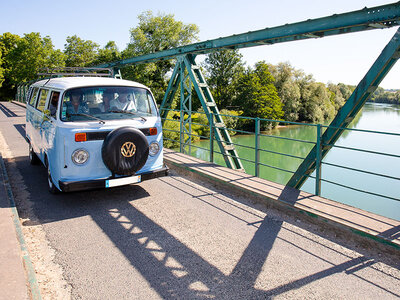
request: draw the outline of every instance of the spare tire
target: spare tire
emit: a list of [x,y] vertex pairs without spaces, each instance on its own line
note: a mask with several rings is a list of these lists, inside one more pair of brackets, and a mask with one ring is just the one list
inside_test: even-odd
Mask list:
[[144,134],[140,130],[130,127],[120,127],[122,128],[115,129],[108,134],[105,139],[102,148],[102,158],[104,163],[109,170],[115,174],[122,175],[132,175],[143,167],[147,160],[149,152],[149,144]]

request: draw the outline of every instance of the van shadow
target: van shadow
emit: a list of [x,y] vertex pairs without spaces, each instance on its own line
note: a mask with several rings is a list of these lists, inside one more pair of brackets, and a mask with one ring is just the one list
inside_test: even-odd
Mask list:
[[[52,195],[47,192],[46,175],[45,168],[40,166],[31,166],[27,158],[21,156],[14,161],[19,170],[35,214],[41,224],[54,222],[86,216],[90,216],[135,269],[144,277],[151,286],[162,298],[173,299],[179,298],[186,299],[202,299],[206,298],[229,299],[267,299],[294,289],[297,289],[314,281],[342,272],[349,272],[353,269],[362,269],[376,262],[364,257],[350,259],[344,263],[338,264],[317,273],[281,285],[268,290],[260,290],[254,287],[270,252],[282,227],[283,222],[270,217],[260,218],[259,222],[249,225],[257,227],[256,232],[231,273],[227,275],[207,261],[198,253],[191,249],[162,227],[134,206],[134,201],[150,196],[148,192],[139,185],[133,185],[107,190],[91,191],[76,193]],[[175,186],[172,181],[180,180],[180,176],[172,176],[172,180],[159,182]],[[184,190],[179,190],[199,200],[196,195]],[[18,187],[12,186],[16,191],[16,198],[18,198]],[[215,232],[215,238],[218,239],[219,232]]]

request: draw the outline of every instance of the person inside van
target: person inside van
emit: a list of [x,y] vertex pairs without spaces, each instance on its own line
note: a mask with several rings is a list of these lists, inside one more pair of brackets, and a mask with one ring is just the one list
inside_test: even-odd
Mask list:
[[106,112],[110,111],[110,103],[113,97],[113,93],[107,91],[103,93],[102,98],[103,102],[99,105],[101,112]]
[[81,93],[77,92],[79,91],[71,91],[70,94],[70,101],[66,102],[67,110],[67,114],[80,114],[78,113],[88,114],[89,112],[88,106],[87,106],[86,102],[83,102]]
[[58,92],[53,92],[52,95],[49,109],[50,111],[50,115],[53,117],[57,116],[56,115],[58,101],[60,93]]
[[131,111],[136,109],[133,99],[130,99],[129,96],[133,97],[133,94],[128,91],[127,89],[124,89],[120,91],[118,98],[111,100],[110,104],[111,110],[120,110]]

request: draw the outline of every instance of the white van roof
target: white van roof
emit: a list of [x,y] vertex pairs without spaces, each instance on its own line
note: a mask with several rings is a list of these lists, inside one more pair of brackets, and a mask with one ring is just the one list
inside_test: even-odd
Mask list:
[[64,90],[72,88],[84,87],[95,86],[123,86],[147,88],[147,87],[139,83],[132,81],[120,79],[113,78],[95,77],[62,77],[58,78],[45,79],[36,82],[31,86],[38,87],[45,87],[59,89]]

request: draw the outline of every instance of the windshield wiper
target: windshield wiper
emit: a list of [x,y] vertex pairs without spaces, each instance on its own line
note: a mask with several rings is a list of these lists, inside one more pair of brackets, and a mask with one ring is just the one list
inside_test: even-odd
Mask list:
[[91,118],[99,121],[99,123],[104,124],[105,124],[105,121],[99,118],[88,114],[82,113],[74,113],[72,114],[68,114],[68,116],[83,116]]
[[136,113],[128,111],[120,110],[111,110],[108,112],[117,113],[124,113],[134,115],[141,118],[142,120],[147,121],[147,119],[145,117],[141,116],[140,116]]

